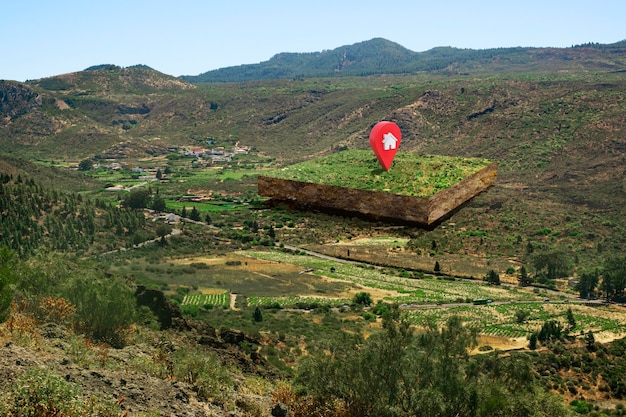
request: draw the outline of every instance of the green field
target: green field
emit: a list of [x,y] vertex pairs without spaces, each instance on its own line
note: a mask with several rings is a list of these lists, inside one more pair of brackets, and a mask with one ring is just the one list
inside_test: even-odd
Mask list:
[[208,305],[216,307],[228,307],[229,303],[229,292],[222,292],[224,293],[212,294],[189,294],[184,296],[181,306],[189,305],[206,306]]

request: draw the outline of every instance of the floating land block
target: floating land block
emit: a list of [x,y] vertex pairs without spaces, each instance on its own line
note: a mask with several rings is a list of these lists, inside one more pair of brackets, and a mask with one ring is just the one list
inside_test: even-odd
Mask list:
[[377,220],[405,223],[412,223],[431,228],[465,203],[491,186],[497,178],[497,163],[483,159],[398,153],[389,171],[382,170],[372,152],[367,150],[346,150],[272,171],[258,177],[258,195],[271,198],[271,204],[285,204],[307,210],[317,210],[340,214],[350,214]]

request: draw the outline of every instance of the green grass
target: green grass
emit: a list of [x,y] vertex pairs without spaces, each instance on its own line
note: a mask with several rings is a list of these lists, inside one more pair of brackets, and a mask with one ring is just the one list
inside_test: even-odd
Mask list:
[[201,213],[206,213],[222,211],[240,210],[246,206],[243,203],[215,201],[216,202],[183,202],[170,200],[166,200],[167,211],[175,211],[180,212],[184,206],[189,211],[191,207],[195,207]]
[[383,171],[372,151],[352,149],[286,167],[263,175],[271,177],[328,185],[391,193],[410,196],[427,198],[444,189],[448,188],[489,165],[491,161],[479,158],[467,158],[432,155],[421,155],[414,153],[398,152],[389,171]]

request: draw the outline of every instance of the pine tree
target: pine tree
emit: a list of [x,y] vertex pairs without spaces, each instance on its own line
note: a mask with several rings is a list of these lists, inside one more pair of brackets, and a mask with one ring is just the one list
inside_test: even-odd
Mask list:
[[529,349],[531,350],[535,350],[537,349],[537,345],[538,337],[536,332],[533,332],[530,337],[529,342]]
[[262,322],[263,320],[262,312],[261,311],[259,307],[257,306],[254,311],[253,316],[253,320],[256,322]]
[[191,211],[189,217],[191,220],[196,221],[200,221],[201,219],[200,213],[196,207],[194,206]]

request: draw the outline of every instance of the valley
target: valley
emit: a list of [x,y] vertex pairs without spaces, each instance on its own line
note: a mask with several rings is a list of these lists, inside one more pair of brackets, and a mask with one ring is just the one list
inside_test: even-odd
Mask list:
[[[532,61],[533,68],[486,60],[419,72],[202,83],[175,78],[141,66],[125,68],[109,66],[22,83],[2,81],[0,132],[0,260],[0,340],[6,355],[0,373],[27,386],[29,375],[18,362],[45,366],[51,373],[35,378],[53,378],[59,372],[95,391],[106,385],[108,415],[265,415],[279,403],[289,407],[293,415],[349,415],[349,407],[380,407],[367,392],[377,389],[375,373],[382,362],[391,365],[389,378],[415,378],[417,390],[426,379],[419,371],[430,365],[442,386],[459,377],[458,393],[502,397],[520,415],[539,415],[554,404],[560,416],[589,405],[588,415],[621,415],[626,392],[620,375],[626,329],[624,300],[626,225],[626,74],[614,68],[622,57],[617,46],[609,69],[597,64],[601,49],[573,48],[584,69],[551,59]],[[496,161],[499,174],[494,184],[431,227],[278,204],[258,194],[257,178],[271,171],[345,151],[368,149],[368,132],[378,120],[394,121],[403,131],[402,151],[418,156]],[[139,386],[149,379],[157,391],[154,402],[141,397]],[[152,304],[136,306],[136,288],[150,289]],[[314,384],[325,379],[338,384],[331,393]],[[403,405],[417,413],[423,401]],[[7,405],[20,394],[6,392]],[[438,368],[452,362],[455,370]],[[358,378],[371,370],[365,383]]]

